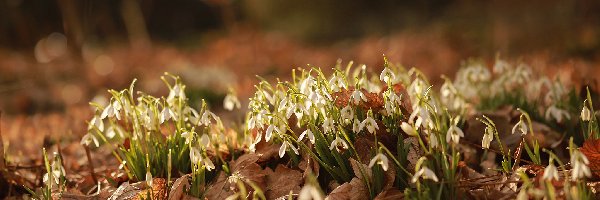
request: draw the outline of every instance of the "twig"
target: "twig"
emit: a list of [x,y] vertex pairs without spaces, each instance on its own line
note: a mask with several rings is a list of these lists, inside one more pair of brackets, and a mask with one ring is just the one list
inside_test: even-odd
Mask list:
[[94,163],[93,165],[91,154],[88,146],[84,145],[83,145],[86,152],[86,155],[89,163],[89,167],[90,173],[94,182],[97,183],[98,183],[98,180],[96,176],[95,177],[94,168]]

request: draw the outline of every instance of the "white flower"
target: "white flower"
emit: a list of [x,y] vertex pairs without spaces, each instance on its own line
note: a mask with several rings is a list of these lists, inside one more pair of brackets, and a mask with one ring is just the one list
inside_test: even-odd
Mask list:
[[528,131],[528,130],[527,126],[523,120],[520,120],[517,124],[516,123],[514,127],[513,125],[512,132],[510,133],[514,134],[517,133],[518,130],[522,135],[526,135]]
[[359,133],[361,131],[360,127],[361,123],[360,120],[359,120],[356,118],[354,118],[353,123],[353,129],[352,129],[354,133]]
[[354,117],[354,110],[349,106],[351,105],[347,105],[340,111],[341,113],[341,117],[344,122],[345,123],[349,123]]
[[189,151],[190,161],[195,165],[200,163],[202,159],[202,155],[199,148],[195,147],[191,147]]
[[279,150],[279,155],[281,159],[285,154],[285,151],[286,153],[288,147],[290,147],[296,155],[299,155],[298,149],[291,144],[287,141],[284,141]]
[[88,126],[88,130],[90,130],[94,128],[94,127],[98,128],[99,131],[104,131],[104,124],[102,119],[98,118],[98,116],[94,116],[90,121]]
[[[581,112],[581,119],[584,121],[590,121],[591,119],[591,112],[589,108],[585,105],[584,106]],[[584,101],[584,105],[585,103]]]
[[395,75],[393,71],[386,67],[381,73],[380,76],[380,80],[386,82],[386,83],[391,84],[395,79]]
[[429,144],[431,148],[436,148],[438,146],[439,142],[437,137],[436,134],[429,134],[430,140],[429,139]]
[[590,163],[586,156],[582,154],[579,150],[573,150],[570,161],[573,169],[572,170],[572,178],[571,176],[572,181],[575,181],[582,178],[587,177],[591,177],[591,172],[588,166],[586,166]]
[[312,76],[309,76],[303,80],[300,86],[300,89],[301,93],[306,94],[308,95],[311,87],[314,85],[315,85],[316,81]]
[[409,124],[405,122],[402,122],[400,128],[401,126],[401,128],[407,135],[412,136],[417,136],[418,133],[417,132],[414,127]]
[[175,113],[167,106],[165,106],[161,112],[159,120],[160,124],[162,124],[166,121],[167,121],[172,118],[175,118]]
[[546,119],[551,119],[551,118],[555,119],[558,123],[562,122],[563,118],[570,119],[570,114],[565,110],[559,108],[554,105],[551,105],[546,111],[545,115]]
[[185,99],[186,97],[184,91],[185,86],[184,86],[180,84],[175,84],[173,88],[171,89],[167,98],[167,102],[172,105],[173,104],[174,104],[175,97],[179,97],[181,99]]
[[451,125],[446,134],[446,140],[447,142],[451,142],[451,141],[456,144],[458,144],[460,139],[460,137],[464,137],[464,132],[459,128],[455,125]]
[[224,98],[223,105],[225,109],[230,111],[234,109],[234,108],[238,109],[241,107],[241,103],[240,102],[236,96],[232,94],[229,94]]
[[218,117],[215,114],[208,110],[205,110],[205,111],[202,115],[199,122],[200,122],[201,125],[203,125],[207,126],[211,124],[211,118],[217,120]]
[[309,141],[313,144],[315,143],[315,139],[314,135],[310,129],[306,129],[306,130],[302,132],[300,136],[299,136],[297,141],[299,142],[306,136],[308,136]]
[[352,93],[349,101],[353,102],[356,106],[357,105],[359,104],[361,100],[365,102],[367,102],[367,98],[366,97],[360,90],[361,89],[355,89]]
[[206,158],[202,157],[201,161],[208,171],[212,171],[210,170],[215,169],[215,166],[212,161],[208,158]]
[[301,190],[300,191],[298,196],[298,200],[323,200],[324,198],[320,191],[315,187],[309,184],[305,184]]
[[208,135],[209,134],[203,134],[200,139],[199,142],[202,147],[207,148],[209,147],[210,143],[210,139]]
[[330,79],[329,84],[331,86],[331,90],[334,92],[336,92],[340,91],[341,88],[347,88],[347,87],[343,79],[340,77],[334,74],[332,78]]
[[387,171],[389,165],[388,164],[388,159],[384,154],[380,153],[379,153],[375,156],[374,156],[370,162],[368,167],[371,168],[376,164],[377,164],[381,165],[383,170],[386,171]]
[[364,120],[363,121],[360,125],[359,130],[363,130],[364,127],[366,127],[369,132],[369,133],[373,133],[377,130],[379,129],[379,128],[376,121],[370,116],[369,116]]
[[190,144],[192,141],[196,133],[191,131],[186,131],[182,133],[181,132],[181,136],[186,139],[185,143],[187,144]]
[[331,144],[329,149],[332,150],[335,148],[339,153],[342,149],[348,149],[348,144],[342,139],[338,136],[335,137],[337,138],[333,140]]
[[88,146],[93,142],[96,147],[100,146],[99,145],[99,141],[94,134],[95,133],[89,132],[87,134],[83,136],[81,141],[80,144]]
[[292,114],[295,114],[297,119],[300,120],[301,120],[303,115],[306,110],[305,109],[300,103],[297,103],[293,105],[295,106],[290,106],[286,112],[286,116],[288,120],[290,118]]
[[411,180],[412,183],[414,183],[420,178],[433,180],[434,182],[438,182],[438,179],[435,173],[430,169],[425,166],[424,165],[421,169],[414,174]]
[[493,139],[493,132],[492,128],[488,127],[486,127],[484,131],[484,135],[482,141],[482,147],[485,148],[489,149],[490,144]]
[[324,133],[333,132],[335,130],[335,126],[334,122],[332,118],[325,118],[323,122],[322,128],[323,126]]
[[52,164],[51,165],[51,171],[48,173],[44,174],[43,181],[44,183],[48,184],[48,182],[51,178],[53,180],[56,185],[60,184],[60,178],[65,176],[66,174],[64,169],[62,165],[61,164],[60,158],[59,158],[57,153],[54,153],[55,159],[54,159]]
[[146,184],[150,187],[152,187],[153,183],[153,177],[149,169],[147,169],[146,176]]
[[124,138],[124,134],[122,129],[117,125],[114,125],[107,128],[106,132],[106,136],[109,138],[114,138],[117,134],[122,138]]
[[555,180],[559,180],[559,177],[557,169],[552,163],[551,161],[550,164],[545,168],[544,173],[542,179],[550,181],[550,180],[555,179]]
[[272,124],[270,125],[269,125],[266,131],[265,135],[265,139],[268,143],[271,140],[273,132],[274,131],[278,134],[282,133],[281,132],[280,129]]

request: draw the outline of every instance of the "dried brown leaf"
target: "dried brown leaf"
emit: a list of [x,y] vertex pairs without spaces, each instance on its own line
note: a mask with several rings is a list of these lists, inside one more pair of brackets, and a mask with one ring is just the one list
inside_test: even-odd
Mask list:
[[592,172],[596,177],[600,176],[600,139],[589,139],[585,141],[584,142],[584,143],[580,150],[588,159],[589,161],[589,167]]
[[404,197],[404,193],[401,191],[395,188],[391,188],[384,190],[373,199],[376,200],[394,200],[403,199]]
[[287,195],[292,191],[296,195],[301,189],[300,185],[303,183],[302,174],[300,171],[291,169],[284,166],[284,165],[279,164],[275,170],[276,171],[271,171],[270,169],[266,169],[267,173],[267,180],[266,195],[267,199],[274,199],[282,196]]
[[346,183],[343,184],[334,189],[326,198],[326,200],[361,200],[368,199],[369,197],[368,191],[366,187],[363,183],[363,181],[355,177],[350,182]]
[[185,194],[185,190],[190,186],[188,178],[190,177],[190,174],[188,174],[176,179],[176,180],[173,184],[169,193],[169,195],[168,199],[171,200],[180,200],[184,198]]
[[[250,154],[245,154],[239,157],[236,161],[230,162],[231,172],[231,176],[227,176],[224,172],[220,172],[215,183],[207,189],[206,194],[207,199],[224,199],[234,194],[237,190],[237,182],[235,181],[241,180],[246,183],[250,182],[264,189],[266,174],[259,164],[255,163],[260,159],[259,155],[252,153],[248,153]],[[251,191],[251,187],[246,184],[248,190]]]

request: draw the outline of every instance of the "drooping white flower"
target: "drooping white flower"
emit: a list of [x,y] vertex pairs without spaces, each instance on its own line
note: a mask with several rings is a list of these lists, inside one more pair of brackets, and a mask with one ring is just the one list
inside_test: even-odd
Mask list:
[[286,112],[286,118],[289,119],[293,113],[294,114],[295,114],[297,119],[300,120],[306,111],[305,107],[300,103],[296,103],[292,106],[290,106]]
[[[591,119],[591,112],[589,108],[585,104],[584,106],[582,109],[581,114],[581,119],[584,121],[590,121]],[[584,105],[585,103],[584,101]]]
[[299,142],[306,136],[308,137],[309,141],[313,144],[315,143],[315,139],[314,135],[310,129],[306,129],[306,130],[302,132],[300,136],[299,136],[297,141]]
[[208,135],[209,134],[203,134],[200,138],[199,142],[202,147],[207,148],[209,147],[210,143],[210,139]]
[[334,121],[332,118],[328,117],[324,119],[322,127],[323,127],[324,133],[334,132],[333,131],[335,130],[335,126]]
[[172,118],[175,118],[175,113],[167,106],[165,106],[162,111],[161,111],[159,120],[160,124],[162,124],[166,121],[167,121]]
[[208,110],[205,110],[205,111],[202,115],[200,119],[200,123],[199,124],[207,126],[211,124],[211,119],[217,120],[218,118],[215,114]]
[[493,136],[494,132],[493,132],[492,128],[488,127],[486,127],[484,131],[484,133],[482,141],[482,147],[485,148],[489,149],[491,141],[493,140]]
[[387,171],[388,167],[389,167],[389,163],[388,159],[384,154],[380,153],[377,154],[377,155],[372,158],[368,166],[370,168],[371,168],[376,164],[377,164],[381,165],[383,170],[386,171]]
[[548,166],[545,168],[544,173],[542,179],[550,181],[554,179],[555,180],[559,180],[559,177],[557,169],[551,161]]
[[185,137],[185,142],[186,144],[190,144],[193,140],[193,137],[194,139],[196,133],[192,131],[186,131],[182,133],[181,134],[181,135],[184,139]]
[[189,151],[190,160],[192,163],[193,164],[199,164],[202,160],[202,155],[199,148],[195,146],[192,146]]
[[201,161],[207,170],[210,171],[214,169],[215,169],[215,165],[213,163],[210,159],[205,157],[200,157],[202,158]]
[[559,108],[555,105],[551,105],[546,111],[545,115],[546,119],[554,119],[558,122],[560,123],[563,121],[563,117],[565,119],[570,119],[570,113],[565,110]]
[[361,131],[360,127],[361,123],[359,119],[355,118],[353,120],[353,129],[352,129],[354,133],[359,133]]
[[301,93],[308,95],[311,87],[314,85],[315,85],[316,81],[313,77],[309,75],[308,77],[304,79],[301,83],[300,88]]
[[392,84],[392,83],[395,79],[395,75],[393,71],[386,67],[381,73],[380,76],[380,80],[386,82],[384,83]]
[[419,178],[428,179],[435,181],[433,182],[438,182],[438,178],[434,172],[430,169],[425,166],[422,166],[420,170],[415,173],[412,178],[411,181],[413,183],[417,182]]
[[439,145],[439,141],[436,135],[436,134],[431,133],[427,135],[429,135],[429,144],[431,148],[435,148]]
[[337,138],[333,140],[331,144],[329,149],[332,150],[335,148],[339,153],[342,149],[348,149],[349,147],[347,143],[342,139],[338,136],[335,137]]
[[587,177],[591,177],[591,173],[590,168],[586,165],[589,165],[589,161],[585,155],[583,154],[578,150],[573,150],[570,161],[573,169],[572,169],[571,173],[572,173],[571,177],[572,181],[574,181]]
[[80,144],[87,146],[88,146],[93,142],[96,147],[99,147],[99,142],[97,138],[96,137],[93,132],[89,132],[83,136],[81,141]]
[[351,105],[347,105],[340,111],[341,117],[344,123],[349,123],[354,117],[354,110],[349,106]]
[[103,120],[98,117],[99,116],[94,116],[90,121],[88,126],[88,130],[92,130],[94,127],[98,128],[99,131],[104,131],[104,125]]
[[329,84],[333,92],[339,92],[342,88],[346,89],[347,87],[343,79],[335,74],[334,74],[332,78],[330,79]]
[[365,102],[367,102],[368,101],[366,97],[360,90],[361,89],[355,89],[352,93],[350,97],[350,102],[353,102],[353,104],[357,105],[359,104],[361,100]]
[[223,105],[225,109],[230,111],[234,109],[238,109],[241,107],[241,103],[240,102],[236,96],[232,94],[227,94],[229,95],[226,95],[223,101]]
[[285,151],[286,153],[288,147],[292,149],[293,152],[297,155],[299,155],[298,149],[287,141],[284,141],[281,146],[279,150],[279,155],[281,159],[285,154]]
[[279,128],[272,124],[270,125],[269,125],[266,131],[265,135],[265,139],[268,143],[271,139],[273,134],[273,131],[275,131],[275,133],[280,134],[281,132]]
[[402,122],[401,125],[401,129],[408,135],[413,136],[417,136],[418,133],[417,132],[414,127],[409,124],[405,122]]
[[514,134],[518,132],[519,132],[523,135],[526,135],[528,133],[528,129],[527,126],[523,120],[520,120],[514,127],[513,125],[512,132],[510,133]]
[[152,187],[153,183],[153,177],[149,169],[148,169],[145,176],[146,184],[150,187]]
[[305,184],[298,194],[298,200],[323,200],[324,198],[320,191],[314,186],[310,184]]
[[361,123],[359,129],[362,130],[366,127],[369,133],[373,133],[377,130],[379,129],[379,128],[376,121],[370,116],[367,116]]
[[446,134],[446,140],[448,143],[452,142],[456,144],[458,144],[460,139],[460,137],[464,137],[464,132],[459,128],[455,125],[451,125]]
[[54,154],[54,159],[52,163],[50,168],[50,172],[44,174],[43,178],[43,182],[49,185],[48,180],[49,182],[51,178],[53,180],[56,185],[60,184],[60,179],[66,175],[64,168],[61,163],[60,158],[56,152]]

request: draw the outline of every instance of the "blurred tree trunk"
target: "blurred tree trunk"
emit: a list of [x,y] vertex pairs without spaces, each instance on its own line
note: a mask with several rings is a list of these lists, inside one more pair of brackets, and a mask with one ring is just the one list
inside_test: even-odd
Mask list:
[[74,45],[70,46],[80,50],[82,44],[84,40],[83,28],[81,20],[82,16],[80,12],[80,6],[81,1],[77,0],[58,0],[59,9],[62,15],[63,23],[63,27],[65,34],[69,39],[69,41],[73,41]]

